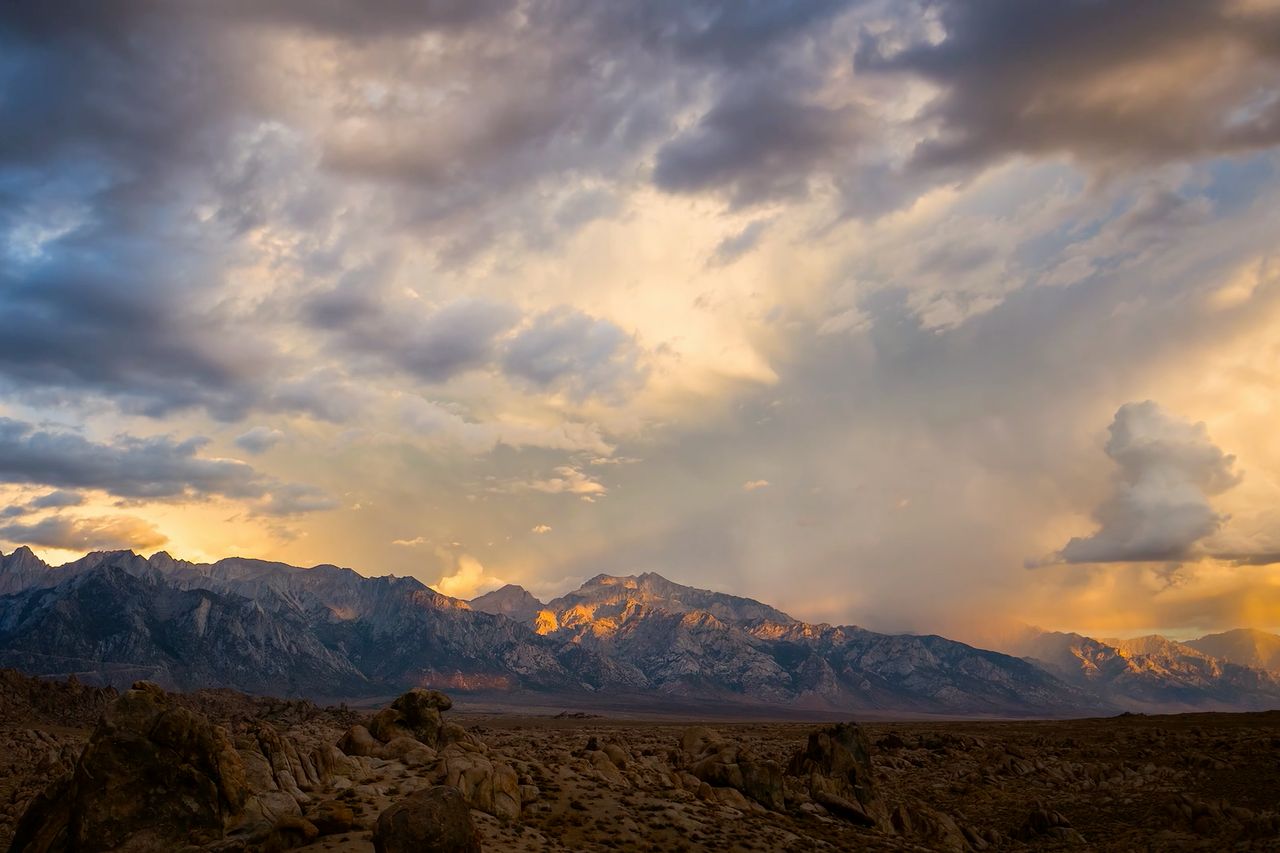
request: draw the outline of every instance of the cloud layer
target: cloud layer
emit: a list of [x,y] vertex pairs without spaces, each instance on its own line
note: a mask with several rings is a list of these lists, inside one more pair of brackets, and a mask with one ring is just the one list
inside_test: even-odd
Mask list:
[[[416,575],[462,593],[504,579],[551,591],[602,571],[653,571],[766,599],[800,615],[888,629],[963,630],[963,613],[997,613],[1059,627],[1280,626],[1271,556],[1279,552],[1280,453],[1271,441],[1279,398],[1280,275],[1274,211],[1280,208],[1280,6],[1268,0],[845,0],[568,3],[558,0],[201,2],[21,4],[0,14],[0,150],[0,542],[66,550],[163,541],[180,555],[213,559],[231,552]],[[1052,565],[1024,572],[1026,555],[1049,553]]]

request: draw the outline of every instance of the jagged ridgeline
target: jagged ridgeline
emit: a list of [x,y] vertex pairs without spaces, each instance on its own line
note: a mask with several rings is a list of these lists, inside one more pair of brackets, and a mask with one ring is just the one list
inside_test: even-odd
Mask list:
[[758,601],[676,584],[654,573],[630,577],[597,576],[569,594],[544,604],[519,587],[507,587],[468,602],[441,595],[413,578],[369,577],[330,564],[304,568],[237,557],[206,565],[179,561],[162,552],[147,559],[131,552],[101,552],[52,568],[23,547],[0,559],[0,666],[123,687],[141,678],[172,688],[230,687],[250,692],[332,699],[387,696],[416,685],[430,685],[492,699],[542,697],[604,707],[693,707],[791,708],[809,712],[887,711],[924,713],[1065,716],[1161,706],[1254,708],[1280,706],[1280,685],[1266,668],[1226,662],[1186,646],[1088,649],[1081,638],[1044,635],[1018,657],[975,648],[937,636],[887,635],[852,627],[807,624]]

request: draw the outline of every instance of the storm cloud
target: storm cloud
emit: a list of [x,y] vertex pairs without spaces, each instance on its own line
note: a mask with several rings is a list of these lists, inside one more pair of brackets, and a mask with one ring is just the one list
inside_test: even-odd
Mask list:
[[857,142],[859,121],[856,111],[849,107],[829,107],[779,89],[771,82],[731,88],[693,127],[665,144],[658,152],[653,179],[660,188],[673,192],[719,191],[725,194],[732,205],[738,207],[766,201],[807,195],[813,177],[840,171],[842,165],[848,165]]
[[542,387],[564,388],[571,394],[582,397],[598,394],[610,396],[632,389],[644,382],[645,373],[640,350],[631,336],[614,323],[572,309],[560,308],[542,313],[516,333],[505,346],[501,362],[505,372]]
[[1118,466],[1113,494],[1093,513],[1100,528],[1088,537],[1070,539],[1058,556],[1062,561],[1074,563],[1153,562],[1179,561],[1198,558],[1197,545],[1219,530],[1226,518],[1214,509],[1210,499],[1239,484],[1241,476],[1235,469],[1235,457],[1225,453],[1211,441],[1203,423],[1191,423],[1168,413],[1152,401],[1125,404],[1116,413],[1105,448],[1106,454]]
[[[964,613],[999,613],[1066,628],[1104,613],[1115,633],[1156,618],[1236,627],[1251,590],[1276,582],[1280,456],[1274,449],[1280,277],[1274,210],[1280,209],[1279,12],[1273,3],[1226,0],[764,0],[661,0],[647,3],[490,0],[107,3],[8,4],[0,18],[0,346],[0,482],[7,504],[2,535],[61,550],[169,541],[175,553],[217,557],[229,550],[299,563],[336,562],[458,584],[461,553],[484,573],[553,593],[601,571],[650,572],[768,600],[804,617],[933,632]],[[1048,553],[1071,568],[1024,572],[1026,555]],[[1180,601],[1160,572],[1179,567]]]
[[208,439],[199,437],[178,441],[166,436],[143,438],[121,436],[109,443],[94,442],[74,432],[45,429],[7,418],[0,418],[0,483],[49,485],[61,489],[95,489],[123,499],[193,500],[212,497],[260,499],[269,515],[329,508],[306,487],[284,484],[257,472],[252,466],[238,460],[203,456],[200,451],[208,444]]

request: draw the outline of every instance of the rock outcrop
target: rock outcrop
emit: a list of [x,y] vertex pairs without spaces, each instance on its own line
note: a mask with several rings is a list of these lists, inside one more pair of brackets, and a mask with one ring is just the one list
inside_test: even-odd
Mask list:
[[877,794],[873,779],[870,744],[866,734],[856,723],[840,723],[810,733],[806,746],[792,757],[787,769],[788,774],[807,780],[809,793],[813,800],[837,816],[861,825],[883,827],[888,825],[888,816],[885,806]]
[[1072,826],[1070,822],[1059,812],[1042,804],[1038,804],[1031,811],[1022,825],[1014,835],[1018,839],[1031,842],[1045,838],[1082,845],[1086,841]]
[[0,719],[11,725],[30,719],[56,723],[63,726],[86,727],[96,724],[102,713],[120,694],[114,689],[85,685],[73,677],[63,681],[34,678],[11,669],[0,669]]
[[434,774],[437,781],[458,789],[472,807],[500,818],[514,819],[520,816],[522,805],[522,793],[516,771],[504,762],[492,760],[470,744],[450,744],[441,752]]
[[50,851],[170,850],[217,840],[242,813],[250,796],[244,764],[225,730],[190,710],[174,706],[162,690],[141,681],[108,708],[71,774],[57,782],[31,804],[18,825],[11,849],[15,853],[44,853]]
[[506,763],[489,756],[487,747],[457,724],[445,722],[441,713],[453,707],[450,697],[438,691],[416,688],[401,695],[387,708],[374,715],[368,728],[353,725],[337,744],[347,756],[370,756],[385,760],[397,760],[414,767],[423,767],[425,776],[441,784],[457,788],[471,807],[500,818],[514,819],[519,817],[522,807],[522,793],[517,772]]
[[433,787],[407,796],[384,811],[379,817],[373,835],[375,853],[421,853],[426,850],[441,853],[479,853],[481,846],[478,833],[472,820],[468,804],[456,788],[442,785]]
[[731,789],[768,809],[780,811],[785,808],[782,769],[776,762],[756,757],[744,746],[729,742],[716,731],[703,727],[693,727],[682,733],[681,744],[685,768],[692,776],[714,788]]
[[416,688],[399,696],[391,705],[374,716],[369,727],[370,733],[381,742],[388,743],[400,737],[409,737],[433,748],[437,747],[440,734],[444,726],[441,712],[449,710],[453,704],[448,696],[438,691]]
[[898,804],[890,816],[890,824],[895,832],[925,845],[929,850],[944,853],[966,853],[974,849],[986,849],[986,842],[976,836],[970,837],[950,816],[921,804],[908,805]]

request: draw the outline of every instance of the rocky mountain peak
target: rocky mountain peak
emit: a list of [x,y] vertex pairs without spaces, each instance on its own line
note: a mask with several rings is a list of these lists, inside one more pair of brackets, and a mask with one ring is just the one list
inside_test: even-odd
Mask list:
[[[72,671],[121,687],[140,677],[178,686],[222,685],[307,695],[381,695],[407,685],[432,683],[469,691],[526,689],[568,694],[660,694],[720,702],[797,703],[818,707],[1009,714],[1276,707],[1280,678],[1261,667],[1230,663],[1206,650],[1158,636],[1113,641],[1029,629],[1019,634],[1021,660],[932,636],[888,635],[845,626],[808,625],[756,600],[672,582],[659,574],[599,575],[546,605],[517,584],[509,585],[468,602],[439,594],[412,577],[369,576],[328,564],[305,568],[235,557],[209,564],[185,562],[162,551],[145,559],[130,551],[101,551],[52,569],[24,548],[0,559],[0,661],[49,676]],[[1280,638],[1260,632],[1231,632],[1204,641],[1236,644],[1243,654],[1259,654]]]
[[761,620],[782,623],[792,623],[797,621],[783,612],[755,600],[675,583],[654,572],[647,572],[639,575],[617,576],[602,574],[591,578],[578,589],[548,603],[545,608],[555,613],[562,624],[566,622],[565,615],[572,610],[574,617],[568,621],[580,622],[584,619],[615,618],[622,616],[639,604],[652,611],[681,614],[693,611],[704,611],[725,622],[752,622]]
[[0,554],[0,595],[10,594],[32,586],[47,583],[53,573],[49,566],[42,560],[27,546],[20,546],[8,555]]
[[1242,628],[1209,635],[1189,641],[1185,644],[1206,654],[1237,665],[1263,669],[1280,677],[1280,636],[1256,629]]
[[531,621],[544,607],[543,603],[521,586],[514,584],[508,584],[473,599],[469,602],[472,609],[482,612],[505,616],[519,622]]
[[16,548],[12,553],[5,555],[0,551],[0,572],[27,572],[36,570],[47,569],[48,565],[42,560],[27,546],[23,545]]

